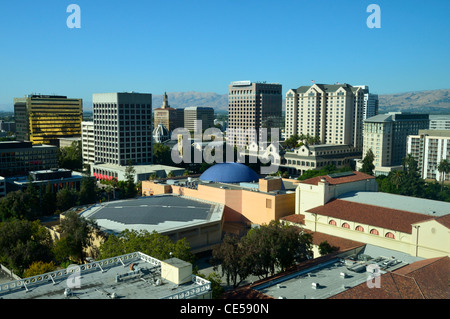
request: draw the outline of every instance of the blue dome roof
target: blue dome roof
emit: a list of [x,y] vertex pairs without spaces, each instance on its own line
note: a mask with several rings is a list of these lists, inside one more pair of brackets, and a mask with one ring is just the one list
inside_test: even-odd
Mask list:
[[250,182],[259,180],[258,174],[246,165],[239,163],[230,162],[226,163],[219,163],[209,168],[200,176],[200,180],[227,183],[231,183]]

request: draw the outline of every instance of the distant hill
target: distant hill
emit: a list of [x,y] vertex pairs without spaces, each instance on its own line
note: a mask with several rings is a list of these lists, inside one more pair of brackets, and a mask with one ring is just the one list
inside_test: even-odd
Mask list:
[[[443,114],[450,114],[450,89],[442,89],[438,90],[419,91],[391,94],[379,94],[379,113],[398,111],[418,113]],[[228,112],[228,95],[224,94],[195,92],[190,92],[176,92],[168,93],[169,103],[172,107],[179,108],[190,106],[208,106],[212,107],[217,111]],[[153,107],[156,108],[162,105],[162,95],[153,95]],[[284,108],[284,98],[283,100],[283,110]]]
[[379,113],[385,113],[391,111],[398,111],[418,113],[441,114],[450,114],[450,89],[439,89],[441,90],[418,91],[401,93],[391,94],[379,94]]
[[[170,106],[174,108],[183,108],[191,106],[210,107],[214,108],[216,112],[228,112],[228,94],[221,95],[216,93],[210,92],[197,92],[191,91],[189,92],[167,92],[168,100]],[[153,95],[152,104],[154,109],[160,107],[162,104],[163,99],[163,95]]]

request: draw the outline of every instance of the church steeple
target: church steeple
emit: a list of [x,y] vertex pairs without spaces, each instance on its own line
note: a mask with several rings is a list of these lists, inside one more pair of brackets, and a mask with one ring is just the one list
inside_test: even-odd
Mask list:
[[169,108],[168,99],[168,97],[165,91],[163,98],[163,103],[162,107],[163,109],[165,108]]

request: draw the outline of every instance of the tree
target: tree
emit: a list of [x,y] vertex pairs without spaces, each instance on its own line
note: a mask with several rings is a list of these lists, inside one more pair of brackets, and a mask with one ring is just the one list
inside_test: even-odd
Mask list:
[[221,266],[222,276],[226,275],[226,280],[228,285],[232,284],[234,289],[251,274],[251,268],[248,264],[244,263],[245,259],[243,257],[247,252],[240,242],[239,238],[232,234],[226,234],[221,245],[215,247],[212,252],[212,257],[211,261],[216,271],[219,265]]
[[109,235],[106,241],[103,242],[100,246],[99,253],[99,257],[103,259],[138,251],[146,254],[161,260],[167,259],[171,256],[190,262],[192,262],[194,257],[190,252],[190,246],[185,238],[173,242],[168,236],[160,234],[154,231],[151,233],[145,230],[138,231],[127,229],[117,235],[113,234]]
[[446,159],[443,159],[438,165],[437,169],[441,174],[441,190],[443,190],[445,178],[446,174],[449,174],[450,172],[450,161]]
[[41,205],[41,210],[44,215],[53,215],[56,210],[56,195],[53,193],[52,188],[52,184],[48,183],[44,194],[42,198]]
[[81,182],[79,196],[79,201],[80,205],[92,204],[96,202],[99,196],[99,190],[95,179],[89,176],[83,176]]
[[74,260],[80,261],[83,263],[85,259],[85,250],[92,244],[96,230],[98,230],[98,226],[95,221],[89,220],[81,216],[75,212],[72,211],[65,214],[61,220],[60,227],[61,237],[67,241],[68,255],[72,256]]
[[33,220],[37,218],[40,213],[38,202],[36,200],[31,194],[25,193],[20,190],[14,192],[10,192],[4,197],[0,199],[0,221],[6,221],[12,219],[22,219]]
[[52,251],[53,242],[49,231],[44,227],[40,225],[39,221],[15,220],[0,223],[0,263],[13,270],[17,275],[22,276],[24,271],[30,267],[30,265],[37,261],[48,262],[52,261],[53,256]]
[[81,143],[74,141],[70,146],[66,147],[58,148],[57,152],[58,162],[59,167],[68,169],[73,170],[82,170],[83,168],[82,154]]
[[136,172],[134,166],[133,166],[131,161],[129,161],[127,166],[125,170],[125,183],[122,184],[122,194],[124,198],[131,198],[136,196],[137,192],[135,180],[135,174]]
[[389,178],[391,182],[395,185],[397,190],[399,189],[399,187],[403,182],[405,178],[404,173],[405,172],[399,171],[395,171],[390,174],[390,178]]
[[56,205],[57,209],[63,212],[64,211],[77,205],[79,197],[78,192],[72,189],[67,188],[69,187],[63,187],[65,188],[59,190],[56,195]]
[[362,161],[362,166],[360,170],[360,172],[367,173],[365,174],[373,175],[373,171],[375,167],[373,163],[375,158],[374,154],[371,149],[369,149],[366,154]]
[[172,165],[173,163],[171,156],[171,148],[167,145],[166,145],[159,143],[154,143],[153,146],[153,158],[154,164]]
[[29,268],[24,271],[24,276],[25,278],[39,275],[56,270],[56,266],[53,261],[48,262],[36,261],[31,264]]
[[324,255],[337,251],[339,249],[336,247],[331,245],[325,240],[319,244],[319,254],[323,256]]

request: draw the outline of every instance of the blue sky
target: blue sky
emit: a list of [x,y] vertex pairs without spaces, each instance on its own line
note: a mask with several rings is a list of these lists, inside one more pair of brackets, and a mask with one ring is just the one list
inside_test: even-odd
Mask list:
[[[368,84],[372,92],[381,94],[411,91],[450,88],[449,65],[450,0],[411,1],[389,0],[280,0],[168,0],[164,1],[66,0],[17,0],[0,2],[0,106],[13,105],[13,97],[21,97],[29,93],[60,94],[90,102],[93,93],[125,91],[152,93],[198,91],[225,94],[231,81],[242,80],[277,82],[283,84],[283,91],[303,85],[309,85],[313,79],[318,83],[346,82],[355,85]],[[69,29],[65,22],[70,14],[65,11],[72,2],[81,7],[81,29]],[[366,10],[370,3],[379,4],[381,11],[381,29],[369,29],[365,22],[370,14]]]

